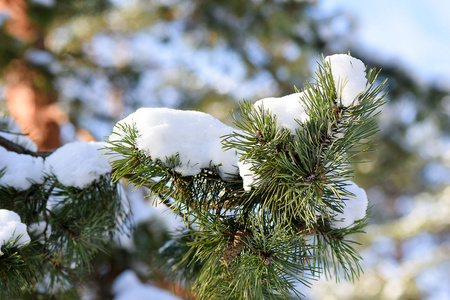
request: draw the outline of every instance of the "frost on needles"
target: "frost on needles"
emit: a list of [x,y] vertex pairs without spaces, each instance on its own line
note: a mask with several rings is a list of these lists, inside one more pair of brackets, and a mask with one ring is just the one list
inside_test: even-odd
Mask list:
[[362,232],[367,218],[368,202],[365,191],[352,182],[353,172],[352,163],[357,155],[369,149],[370,139],[378,130],[376,119],[384,99],[385,82],[379,83],[376,70],[367,71],[362,61],[347,55],[338,54],[322,59],[317,67],[313,81],[306,84],[304,89],[284,97],[262,99],[253,104],[245,100],[240,104],[241,114],[234,117],[234,127],[228,127],[205,113],[159,108],[142,108],[116,124],[109,140],[109,152],[113,169],[113,180],[124,178],[138,187],[145,185],[158,200],[184,219],[184,229],[173,237],[172,241],[161,249],[167,271],[187,284],[192,284],[198,299],[286,299],[299,295],[298,285],[310,286],[321,275],[352,280],[360,275],[359,255],[354,248],[351,234]]

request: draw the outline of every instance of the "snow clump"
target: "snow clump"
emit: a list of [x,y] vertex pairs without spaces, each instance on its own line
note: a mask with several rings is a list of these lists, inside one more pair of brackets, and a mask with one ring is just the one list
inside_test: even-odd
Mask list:
[[344,107],[352,106],[355,100],[360,94],[366,90],[367,83],[366,74],[366,68],[363,62],[360,60],[345,54],[336,54],[325,57],[325,62],[330,64],[332,74],[338,96],[341,103]]
[[343,197],[342,198],[344,204],[344,208],[342,213],[338,213],[335,217],[335,221],[330,225],[334,228],[344,228],[352,225],[356,221],[362,219],[366,216],[366,212],[368,204],[368,199],[365,190],[359,187],[354,183],[350,181],[344,182],[347,184],[346,189],[351,195]]
[[[273,114],[276,118],[276,123],[277,129],[283,127],[291,131],[292,134],[295,134],[295,129],[299,127],[299,124],[307,122],[309,119],[307,112],[307,107],[301,98],[304,96],[304,92],[300,92],[280,97],[270,97],[258,100],[254,104],[254,108],[265,110]],[[252,186],[255,186],[255,182],[259,179],[254,170],[254,163],[251,161],[240,160],[238,163],[239,173],[243,180],[243,186],[245,191],[250,191]]]
[[26,224],[22,223],[19,215],[15,212],[4,209],[0,209],[0,250],[5,245],[11,240],[14,241],[18,239],[17,243],[14,245],[22,245],[29,244],[30,240],[31,240],[28,234]]
[[300,121],[300,123],[304,123],[308,121],[309,117],[307,113],[307,109],[305,103],[301,99],[304,95],[303,91],[298,93],[295,93],[281,97],[271,97],[262,99],[255,102],[254,105],[255,108],[261,108],[265,110],[268,110],[276,116],[277,129],[283,127],[292,131],[293,135],[295,133],[295,129],[299,127],[299,125],[296,120]]
[[219,175],[226,181],[229,177],[226,173],[237,174],[237,156],[234,150],[222,150],[221,137],[228,134],[232,133],[235,129],[224,124],[210,115],[205,113],[194,111],[184,111],[166,108],[141,108],[116,124],[110,137],[109,141],[120,141],[126,134],[121,130],[121,126],[134,124],[138,132],[138,136],[136,140],[136,147],[151,159],[167,162],[167,158],[178,155],[181,164],[174,169],[184,176],[198,175],[202,169],[212,166],[218,166]]
[[126,270],[117,277],[113,283],[112,288],[112,292],[116,295],[114,299],[117,300],[127,300],[131,299],[136,300],[146,300],[150,299],[167,300],[180,300],[182,299],[170,293],[169,291],[152,286],[148,285],[142,283],[134,271],[130,270]]
[[243,187],[246,192],[250,191],[255,182],[258,178],[254,170],[254,163],[244,160],[242,160],[238,162],[239,171],[239,175],[242,177],[243,181]]
[[111,172],[111,168],[107,158],[105,156],[101,156],[102,152],[98,150],[103,147],[106,143],[96,142],[87,143],[83,142],[72,142],[74,143],[69,143],[59,148],[45,160],[44,171],[48,174],[54,174],[59,182],[66,186],[71,186],[81,188],[85,188],[95,181],[101,179],[99,178]]
[[5,172],[0,178],[0,186],[9,186],[14,188],[17,190],[25,190],[31,187],[32,183],[41,184],[43,183],[42,175],[42,171],[44,167],[44,163],[42,157],[34,157],[27,155],[8,151],[2,147],[0,147],[0,175],[2,169],[6,167]]

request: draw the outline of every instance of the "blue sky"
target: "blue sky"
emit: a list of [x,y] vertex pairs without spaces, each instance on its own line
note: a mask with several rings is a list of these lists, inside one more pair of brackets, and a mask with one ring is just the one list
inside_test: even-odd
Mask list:
[[342,10],[350,12],[356,16],[358,21],[358,27],[356,32],[355,41],[361,41],[364,48],[375,55],[381,55],[384,59],[398,61],[406,65],[408,69],[420,78],[429,81],[435,81],[450,86],[450,1],[444,0],[374,0],[370,1],[362,0],[321,0],[318,5],[323,9],[330,12],[338,10]]

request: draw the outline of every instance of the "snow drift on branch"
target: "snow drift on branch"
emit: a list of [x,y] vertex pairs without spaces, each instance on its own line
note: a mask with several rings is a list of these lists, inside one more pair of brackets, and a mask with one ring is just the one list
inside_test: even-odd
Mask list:
[[337,54],[325,57],[325,62],[330,64],[332,74],[335,85],[338,98],[343,106],[347,107],[351,106],[358,95],[366,89],[367,82],[365,69],[367,69],[362,61],[345,54]]
[[15,212],[3,209],[0,209],[0,249],[5,245],[11,240],[14,241],[20,236],[16,244],[17,245],[22,245],[30,243],[30,238],[27,232],[27,228],[25,224],[21,223],[20,216]]
[[254,104],[255,108],[262,108],[272,113],[276,116],[277,128],[284,127],[292,131],[292,134],[295,134],[295,130],[299,125],[296,120],[303,123],[309,120],[309,117],[306,112],[306,105],[301,99],[303,92],[295,93],[278,98],[274,97],[266,98],[259,100]]
[[0,171],[5,168],[4,175],[0,179],[0,186],[9,186],[19,190],[26,190],[34,183],[39,184],[43,184],[42,173],[44,165],[43,159],[40,157],[34,157],[27,155],[8,151],[2,147],[0,147]]
[[102,153],[98,150],[104,146],[104,143],[94,142],[89,143],[79,142],[75,142],[67,144],[56,150],[53,154],[46,158],[45,163],[45,172],[49,174],[53,174],[57,177],[58,181],[67,186],[71,186],[75,187],[84,188],[101,177],[111,172],[111,168],[107,159],[105,156],[101,156]]
[[226,173],[237,174],[237,157],[235,151],[222,149],[221,136],[229,134],[234,130],[208,114],[195,111],[186,111],[164,108],[142,108],[117,123],[110,137],[110,141],[117,141],[122,138],[124,134],[120,129],[120,125],[135,125],[138,132],[138,137],[136,143],[137,148],[153,160],[160,160],[167,163],[167,159],[178,154],[180,161],[180,165],[176,167],[175,171],[185,176],[200,174],[200,170],[212,166],[219,166],[219,175],[225,180],[229,177]]
[[346,189],[350,194],[349,196],[341,197],[344,202],[344,206],[343,213],[338,213],[335,217],[336,221],[332,223],[332,227],[337,228],[342,228],[350,226],[356,221],[362,219],[366,216],[366,212],[368,204],[368,199],[365,190],[359,187],[354,183],[350,181],[344,182],[347,184]]

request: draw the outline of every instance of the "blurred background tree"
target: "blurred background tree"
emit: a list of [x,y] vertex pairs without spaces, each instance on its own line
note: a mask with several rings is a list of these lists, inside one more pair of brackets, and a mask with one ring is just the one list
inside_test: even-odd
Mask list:
[[[254,0],[250,1],[108,0],[0,0],[0,108],[12,115],[42,150],[54,149],[66,142],[76,140],[101,140],[108,135],[115,121],[143,106],[194,109],[209,113],[229,124],[229,113],[242,98],[253,101],[264,97],[291,94],[296,86],[301,89],[319,55],[350,52],[371,67],[383,68],[382,78],[389,77],[390,103],[384,107],[376,152],[367,154],[368,163],[357,165],[357,183],[366,189],[374,207],[374,213],[368,235],[360,237],[365,273],[357,284],[318,282],[308,293],[312,299],[450,299],[450,257],[450,190],[448,186],[450,179],[450,102],[449,87],[439,82],[425,82],[399,64],[387,61],[363,48],[351,38],[358,22],[350,14],[343,12],[323,13],[318,1],[282,1]],[[162,219],[162,209],[151,208],[151,199],[144,198],[145,191],[137,191],[129,195],[135,214],[136,229],[132,238],[121,237],[122,244],[112,240],[110,253],[97,257],[92,273],[77,293],[88,299],[112,299],[111,283],[123,270],[132,269],[145,281],[170,289],[187,298],[189,291],[175,285],[158,270],[156,262],[158,250],[167,239],[167,231],[176,228],[176,220],[169,216]]]

